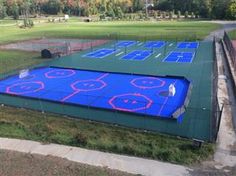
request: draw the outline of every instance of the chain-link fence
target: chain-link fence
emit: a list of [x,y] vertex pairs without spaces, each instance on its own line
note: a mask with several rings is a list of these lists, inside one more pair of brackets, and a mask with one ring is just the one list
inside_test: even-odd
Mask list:
[[236,70],[236,48],[234,48],[233,44],[230,38],[227,33],[226,31],[224,34],[224,35],[223,39],[225,43],[227,48],[230,55],[230,57],[232,61],[234,69]]

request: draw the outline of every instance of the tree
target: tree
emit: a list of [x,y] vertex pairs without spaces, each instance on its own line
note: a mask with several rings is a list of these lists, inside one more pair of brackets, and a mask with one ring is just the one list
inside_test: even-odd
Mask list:
[[106,14],[108,17],[112,17],[114,20],[115,16],[115,15],[112,4],[109,2],[108,1]]
[[14,19],[17,20],[19,19],[19,7],[15,2],[12,7],[12,14]]
[[154,19],[157,19],[158,18],[158,14],[157,11],[154,11],[153,15]]
[[26,0],[24,1],[23,1],[20,8],[21,8],[21,13],[23,16],[24,23],[24,27],[33,27],[34,24],[32,20],[30,19],[29,18],[29,14],[31,5],[31,1],[30,0]]
[[181,12],[179,10],[177,13],[177,17],[179,20],[181,16]]
[[144,1],[142,0],[133,0],[133,11],[136,12],[144,9]]
[[191,14],[191,18],[194,19],[195,17],[195,15],[193,11]]
[[2,19],[6,17],[7,16],[6,11],[6,6],[2,3],[4,2],[0,1],[0,19]]
[[192,11],[194,12],[201,17],[205,18],[209,18],[211,15],[210,16],[211,12],[211,0],[195,0],[196,7],[197,8]]
[[230,20],[235,20],[236,18],[236,0],[234,0],[234,2],[233,0],[229,6],[228,10],[227,11],[227,18],[232,19]]
[[174,12],[172,11],[171,11],[167,14],[169,14],[169,19],[173,19]]
[[43,11],[48,14],[54,14],[54,15],[59,13],[61,10],[61,5],[59,0],[48,0],[48,2],[44,3],[42,9],[43,7]]
[[115,11],[116,12],[116,16],[120,19],[122,19],[124,15],[123,11],[122,11],[121,7],[118,6]]
[[188,11],[185,11],[185,15],[184,13],[185,18],[188,18],[189,14]]
[[212,8],[211,17],[217,19],[225,19],[227,15],[226,14],[228,8],[230,4],[231,0],[212,0]]

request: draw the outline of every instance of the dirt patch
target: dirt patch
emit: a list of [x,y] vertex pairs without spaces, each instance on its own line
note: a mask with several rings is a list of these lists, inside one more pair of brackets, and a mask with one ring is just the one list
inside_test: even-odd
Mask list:
[[205,162],[200,165],[193,168],[193,170],[188,173],[192,176],[232,176],[236,175],[236,167],[229,167],[217,168],[217,166],[215,162]]
[[107,168],[97,167],[81,164],[69,161],[68,160],[50,156],[44,156],[33,154],[26,154],[12,151],[0,150],[0,176],[94,176],[92,175],[101,176],[133,176],[127,173],[114,170],[111,170]]

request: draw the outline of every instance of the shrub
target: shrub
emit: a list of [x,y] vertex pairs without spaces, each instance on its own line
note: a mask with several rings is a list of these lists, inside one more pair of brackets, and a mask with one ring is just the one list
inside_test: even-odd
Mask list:
[[106,17],[107,16],[103,13],[104,14],[100,14],[99,18],[101,19],[99,20],[104,20]]
[[194,19],[195,17],[195,15],[193,11],[191,14],[191,18]]
[[188,15],[188,11],[185,11],[185,18],[188,18],[189,14]]
[[85,146],[87,143],[87,139],[88,141],[87,137],[88,136],[86,136],[82,133],[78,132],[75,136],[74,139],[75,143],[79,145]]
[[7,16],[6,11],[6,7],[4,6],[0,3],[0,19],[2,19],[6,17]]
[[179,20],[181,16],[181,12],[179,10],[177,13],[177,17]]

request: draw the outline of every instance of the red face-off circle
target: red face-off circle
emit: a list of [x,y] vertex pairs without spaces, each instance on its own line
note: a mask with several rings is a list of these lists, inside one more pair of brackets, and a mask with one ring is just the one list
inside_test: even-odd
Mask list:
[[137,78],[132,80],[131,83],[134,86],[141,89],[151,89],[163,87],[165,85],[165,81],[162,80],[158,78],[148,77],[144,77],[146,78]]
[[106,83],[104,81],[100,80],[80,80],[78,81],[77,81],[71,85],[72,88],[77,91],[92,91],[102,89],[106,86]]
[[133,112],[148,109],[152,105],[153,101],[146,96],[141,94],[137,94],[129,93],[131,94],[127,94],[117,95],[113,97],[109,100],[109,104],[113,107],[113,109],[130,112]]
[[39,81],[34,81],[36,82],[26,82],[14,84],[8,87],[7,86],[6,92],[10,94],[20,95],[25,94],[37,92],[43,89],[44,89],[44,83]]
[[70,69],[65,70],[61,69],[57,69],[55,70],[50,71],[46,73],[45,72],[45,77],[46,77],[50,79],[54,79],[67,78],[72,76],[76,73],[75,72],[74,70],[68,70]]

